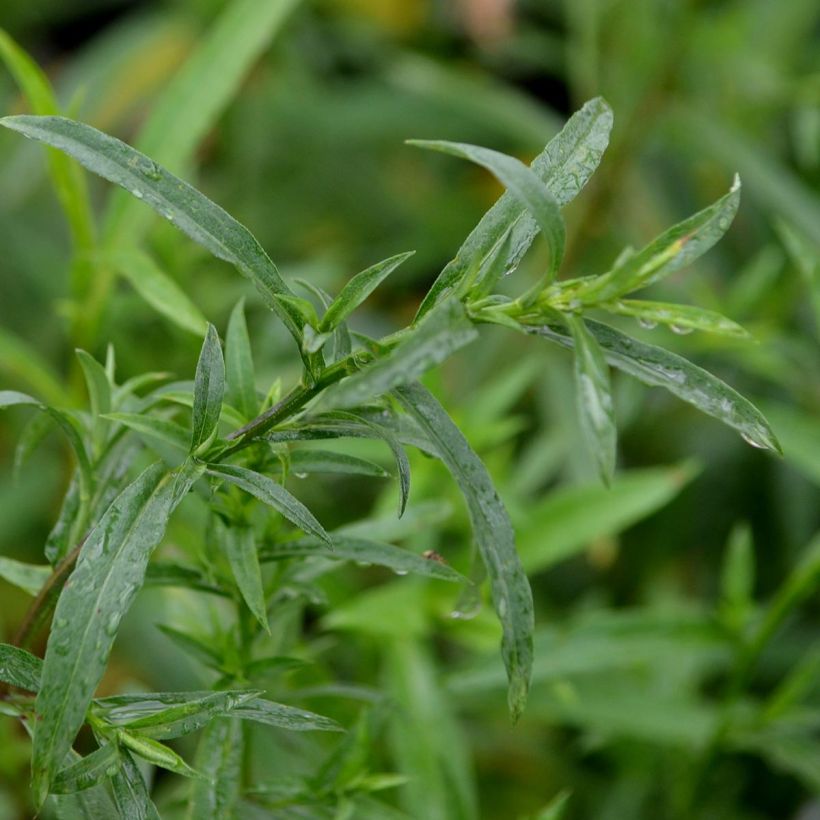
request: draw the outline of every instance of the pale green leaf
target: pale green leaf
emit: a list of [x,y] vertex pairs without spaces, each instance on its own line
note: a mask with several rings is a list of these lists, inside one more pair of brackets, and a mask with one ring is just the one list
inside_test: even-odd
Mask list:
[[740,325],[717,312],[701,308],[696,306],[626,299],[599,305],[605,310],[612,313],[629,316],[636,318],[639,324],[648,329],[660,324],[666,325],[680,335],[696,330],[721,335],[739,338],[750,338],[750,334]]
[[151,738],[124,730],[118,730],[116,734],[117,741],[123,746],[154,765],[192,779],[204,779],[203,775],[195,770],[186,763],[183,758],[167,746]]
[[225,367],[219,340],[216,329],[209,324],[196,369],[192,415],[192,423],[191,452],[198,455],[206,450],[216,437],[225,387]]
[[37,595],[43,585],[50,577],[52,570],[50,566],[41,566],[24,563],[7,557],[0,556],[0,578],[32,595]]
[[255,374],[250,343],[244,312],[244,299],[239,301],[232,311],[227,328],[225,357],[226,371],[226,401],[240,412],[246,421],[254,417],[258,410],[258,402],[255,384]]
[[101,782],[110,776],[110,770],[118,768],[119,756],[116,744],[107,743],[91,753],[83,757],[57,773],[52,784],[52,794],[66,794],[87,789]]
[[22,649],[8,644],[0,644],[0,681],[15,687],[33,692],[39,691],[42,670],[42,663],[41,659]]
[[113,797],[122,820],[160,820],[159,814],[149,795],[148,789],[139,769],[130,753],[126,750],[120,750],[120,768],[111,779]]
[[204,729],[198,745],[195,762],[197,769],[203,773],[206,779],[194,782],[191,789],[187,817],[191,820],[200,820],[206,818],[237,818],[237,808],[241,793],[242,764],[244,747],[243,731],[241,721],[231,718],[215,720]]
[[250,610],[265,630],[270,631],[268,623],[264,590],[255,536],[252,527],[234,525],[225,528],[224,535],[221,541],[224,546],[229,563],[241,595]]
[[119,412],[107,414],[105,418],[122,424],[138,433],[161,442],[183,452],[187,452],[190,445],[190,434],[183,426],[170,420],[136,413],[129,413]]

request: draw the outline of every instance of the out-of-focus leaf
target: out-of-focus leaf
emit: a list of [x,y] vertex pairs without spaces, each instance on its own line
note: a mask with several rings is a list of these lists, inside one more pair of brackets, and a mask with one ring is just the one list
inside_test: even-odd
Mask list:
[[[780,453],[780,446],[769,424],[754,405],[718,378],[680,356],[657,347],[640,342],[606,325],[588,319],[587,327],[602,348],[607,361],[613,366],[629,374],[648,385],[663,387],[678,397],[733,428],[752,446]],[[527,332],[541,335],[566,347],[572,347],[572,340],[560,327],[546,326],[527,328]]]
[[22,649],[8,644],[0,644],[0,681],[15,687],[34,692],[39,690],[42,671],[42,663],[41,659]]
[[136,248],[114,250],[105,256],[106,261],[125,277],[145,302],[180,328],[200,337],[207,333],[208,323],[202,313],[173,279],[163,271],[150,255]]
[[120,621],[143,582],[146,566],[151,553],[162,538],[170,514],[200,474],[198,468],[184,467],[170,474],[156,463],[147,469],[119,495],[84,542],[75,568],[58,601],[45,655],[41,687],[36,706],[40,718],[36,726],[33,745],[33,787],[36,803],[42,805],[57,769],[64,759],[82,723],[95,688],[103,674]]
[[755,576],[755,564],[751,528],[746,524],[740,524],[733,529],[726,548],[721,577],[721,606],[724,618],[739,631],[744,625],[753,605],[753,599]]
[[596,340],[587,329],[583,318],[571,315],[568,319],[574,343],[574,369],[577,407],[582,429],[587,442],[587,447],[596,463],[603,482],[609,486],[614,473],[617,454],[617,430],[608,367],[601,349]]
[[518,547],[522,563],[528,573],[538,572],[577,553],[598,538],[615,535],[670,502],[687,484],[696,472],[689,464],[668,468],[656,468],[624,472],[615,477],[610,488],[595,485],[558,488],[547,496],[545,500],[534,507],[528,508],[526,516],[518,524]]
[[255,416],[258,410],[258,401],[256,393],[254,366],[244,311],[244,300],[240,300],[231,313],[226,334],[226,401],[232,405],[248,420]]
[[393,256],[375,264],[360,272],[347,282],[339,294],[328,307],[320,323],[319,330],[325,332],[335,329],[358,307],[362,304],[375,289],[400,265],[416,252],[412,251]]
[[[532,162],[531,169],[547,187],[559,206],[567,204],[579,193],[597,167],[608,143],[613,118],[611,110],[602,98],[595,98],[584,105],[582,109],[572,116],[560,133],[550,141],[542,153]],[[537,224],[527,208],[511,193],[505,192],[481,220],[462,245],[454,259],[445,267],[422,302],[417,318],[421,317],[460,286],[465,278],[480,270],[509,232],[512,236],[506,268],[507,274],[515,269],[537,234]]]
[[442,141],[410,140],[409,144],[445,153],[469,160],[487,169],[529,210],[548,245],[550,253],[549,280],[554,280],[563,257],[566,233],[559,203],[535,172],[515,158],[493,150],[467,144]]
[[109,412],[111,408],[111,386],[104,368],[100,363],[84,350],[77,350],[77,355],[84,375],[89,396],[92,414],[95,418]]
[[192,415],[191,453],[198,455],[205,451],[216,437],[225,386],[225,367],[219,340],[216,329],[209,324],[196,369]]
[[372,564],[386,567],[401,575],[411,573],[454,582],[466,582],[464,576],[445,564],[439,562],[391,545],[363,538],[356,538],[334,534],[332,549],[318,539],[302,539],[269,545],[261,550],[259,558],[263,561],[269,561],[292,557],[306,557],[317,555],[340,560],[350,560],[365,564]]
[[449,300],[428,315],[390,352],[343,381],[327,393],[327,399],[334,407],[354,407],[386,393],[396,386],[406,384],[418,378],[425,372],[477,338],[478,334],[461,303],[456,300]]
[[210,643],[181,630],[162,624],[158,624],[157,628],[185,652],[195,658],[206,666],[222,672],[224,664],[222,654]]
[[749,338],[750,334],[741,326],[717,312],[689,305],[662,303],[639,300],[620,300],[602,305],[608,312],[635,317],[644,328],[651,328],[659,324],[667,325],[675,332],[682,334],[696,330],[726,336],[741,338]]
[[71,398],[50,366],[35,349],[6,329],[0,327],[0,370],[12,378],[17,379],[26,384],[48,404],[58,406],[68,406],[71,402]]
[[475,538],[490,579],[493,602],[503,630],[502,653],[509,680],[508,701],[514,721],[520,715],[526,702],[532,663],[533,600],[530,587],[516,551],[514,533],[507,513],[483,464],[442,407],[421,384],[409,384],[396,389],[394,394],[435,443],[440,457],[457,482],[467,502]]
[[235,485],[278,511],[288,520],[307,533],[315,535],[327,543],[331,543],[331,539],[310,511],[297,499],[279,484],[268,477],[243,467],[227,464],[212,464],[208,466],[208,471],[212,476],[223,479]]
[[24,563],[4,556],[0,556],[0,578],[34,596],[38,593],[50,576],[52,571],[50,566],[41,566]]

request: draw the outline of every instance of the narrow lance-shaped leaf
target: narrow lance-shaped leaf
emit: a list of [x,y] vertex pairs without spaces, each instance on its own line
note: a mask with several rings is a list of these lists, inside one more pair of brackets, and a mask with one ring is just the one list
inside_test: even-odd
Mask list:
[[324,332],[332,330],[342,322],[400,265],[416,252],[412,251],[396,255],[377,263],[354,276],[343,288],[327,309],[321,321],[319,329]]
[[125,277],[144,301],[180,328],[200,337],[207,332],[208,323],[202,313],[175,281],[163,271],[150,255],[136,248],[130,248],[110,252],[104,257],[121,275]]
[[617,431],[608,368],[602,351],[596,340],[587,329],[582,318],[577,316],[569,316],[569,321],[575,348],[574,368],[577,406],[582,430],[587,441],[588,448],[596,463],[603,482],[609,486],[615,468],[617,440]]
[[120,744],[154,765],[192,779],[202,779],[203,775],[191,767],[173,750],[161,743],[151,738],[129,732],[121,729],[117,734],[117,739]]
[[247,606],[265,630],[269,632],[265,599],[261,571],[258,558],[256,541],[252,526],[231,526],[225,528],[223,542],[228,560],[239,590]]
[[[680,356],[657,347],[640,342],[612,327],[587,319],[586,326],[603,350],[606,359],[613,366],[631,375],[646,384],[665,388],[680,398],[737,430],[746,441],[753,446],[781,453],[780,447],[770,425],[754,405],[718,378]],[[525,329],[530,333],[542,336],[569,348],[573,346],[572,338],[560,326],[544,325]]]
[[122,424],[138,433],[168,445],[184,453],[188,451],[190,446],[190,434],[182,425],[167,419],[136,413],[120,413],[108,413],[105,418]]
[[502,654],[509,680],[508,701],[514,721],[521,714],[526,702],[532,665],[532,636],[534,625],[532,593],[515,548],[514,533],[507,513],[482,462],[473,451],[460,431],[434,397],[420,384],[404,385],[395,390],[396,397],[436,444],[441,458],[457,482],[467,502],[476,541],[489,575],[494,605],[503,629]]
[[162,538],[170,514],[200,473],[186,466],[170,474],[156,463],[148,468],[117,497],[84,542],[76,566],[58,600],[44,661],[41,689],[35,706],[40,719],[36,725],[32,752],[33,786],[36,804],[42,805],[52,780],[82,724],[94,690],[102,676],[120,622],[142,584],[150,553]]
[[22,649],[8,644],[0,644],[0,681],[15,687],[33,692],[39,691],[42,670],[42,663],[41,659]]
[[386,477],[390,474],[376,463],[362,458],[332,451],[302,449],[289,453],[290,471],[299,476],[315,473],[323,473],[353,475],[361,475],[375,477]]
[[684,334],[697,330],[720,335],[738,338],[749,338],[750,334],[741,326],[717,312],[700,308],[695,306],[626,299],[604,304],[600,306],[608,312],[635,317],[641,326],[650,329],[659,324],[667,325],[673,332]]
[[192,413],[192,427],[191,452],[197,454],[204,453],[216,437],[225,386],[225,368],[218,336],[213,325],[209,325],[197,365],[194,387],[194,399]]
[[327,543],[331,543],[330,537],[313,515],[301,502],[279,484],[268,477],[246,468],[228,464],[212,464],[207,468],[210,475],[226,480],[277,510],[287,519],[307,533],[315,535]]
[[217,257],[231,263],[244,275],[252,280],[268,305],[278,313],[297,341],[301,341],[301,329],[295,326],[287,313],[282,310],[275,296],[290,293],[276,267],[250,232],[221,208],[191,186],[173,175],[151,159],[128,145],[87,125],[60,117],[41,117],[20,115],[0,119],[0,125],[57,148],[75,158],[91,171],[124,188],[140,199]]
[[111,386],[104,368],[100,363],[85,351],[77,349],[76,354],[80,363],[85,379],[90,401],[92,413],[95,418],[111,410]]
[[197,769],[203,773],[206,779],[194,782],[191,791],[187,815],[189,819],[234,817],[241,793],[241,780],[244,743],[242,723],[239,719],[229,718],[214,721],[205,728],[198,745],[195,762]]
[[226,400],[240,412],[246,421],[254,417],[258,410],[258,402],[256,392],[254,366],[244,311],[244,298],[235,305],[230,317],[226,334]]
[[554,279],[563,257],[566,238],[564,224],[559,204],[548,188],[539,178],[535,172],[515,158],[490,149],[472,145],[442,141],[411,140],[409,144],[438,151],[469,160],[487,169],[529,209],[548,245],[550,252],[549,280]]
[[109,776],[111,770],[117,768],[119,755],[116,744],[107,743],[91,753],[81,758],[57,774],[52,785],[52,792],[56,794],[65,794],[80,791],[91,787],[101,782]]
[[453,582],[463,582],[467,581],[460,573],[435,558],[428,558],[392,545],[368,539],[333,534],[333,550],[316,539],[302,539],[270,545],[261,551],[259,557],[262,562],[292,557],[306,557],[321,555],[332,559],[353,561],[386,567],[401,575],[411,573]]
[[619,297],[624,294],[646,287],[697,259],[713,246],[728,230],[737,211],[740,199],[740,180],[736,176],[731,190],[712,205],[667,230],[637,253],[631,254],[607,273],[591,281],[577,292],[576,297],[586,304],[605,302]]
[[412,329],[401,343],[388,353],[357,373],[343,380],[337,387],[327,391],[327,401],[335,407],[354,407],[388,392],[394,387],[415,380],[432,367],[442,362],[458,349],[477,339],[478,334],[460,302],[454,299],[445,302]]
[[112,791],[116,805],[122,820],[160,820],[159,814],[149,795],[147,787],[140,771],[129,751],[121,750],[120,755],[121,767],[111,779]]
[[[537,234],[538,225],[526,206],[510,192],[505,192],[485,215],[463,243],[453,260],[444,268],[420,306],[417,319],[429,312],[435,305],[456,290],[470,273],[480,271],[509,233],[509,249],[503,268],[508,274],[515,269]],[[613,118],[611,110],[602,98],[595,98],[584,105],[582,109],[572,116],[558,135],[550,141],[544,150],[533,162],[530,167],[549,189],[559,206],[566,205],[579,193],[597,167],[608,143]]]

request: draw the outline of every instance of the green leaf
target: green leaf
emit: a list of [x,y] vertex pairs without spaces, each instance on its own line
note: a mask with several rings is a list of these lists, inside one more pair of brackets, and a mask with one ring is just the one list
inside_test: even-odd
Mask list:
[[160,464],[153,464],[122,491],[84,542],[76,566],[58,600],[45,655],[41,689],[35,705],[40,718],[35,727],[32,758],[34,796],[38,807],[45,799],[51,782],[82,724],[94,690],[102,676],[120,622],[142,584],[150,554],[162,538],[171,512],[200,474],[188,466],[167,474]]
[[52,570],[48,565],[41,566],[24,563],[7,557],[0,556],[0,578],[34,596],[38,594],[43,585],[51,576]]
[[270,633],[264,590],[255,537],[252,527],[234,525],[225,528],[225,534],[222,540],[231,569],[241,594],[249,609],[266,631]]
[[561,487],[553,491],[541,502],[527,509],[520,521],[516,520],[521,561],[528,574],[536,573],[575,555],[597,539],[613,536],[663,507],[678,495],[697,472],[689,465],[685,464],[680,466],[627,471],[616,476],[608,489],[597,484]]
[[342,727],[335,721],[329,718],[309,711],[259,698],[253,698],[237,706],[232,712],[235,717],[292,731],[344,731]]
[[95,481],[88,454],[77,428],[76,423],[68,413],[43,404],[32,397],[16,391],[0,391],[0,408],[15,406],[33,407],[51,416],[63,431],[68,439],[77,458],[80,482],[80,496],[86,500],[91,498]]
[[195,456],[205,452],[216,437],[225,386],[225,367],[218,335],[213,325],[209,325],[197,365],[194,387],[194,397],[192,413],[192,434],[190,450]]
[[310,511],[297,499],[279,484],[268,477],[246,468],[235,465],[223,464],[210,464],[207,469],[210,475],[226,480],[275,509],[287,519],[305,532],[315,535],[327,543],[331,544],[331,539]]
[[214,647],[212,643],[166,625],[158,624],[157,628],[178,646],[204,665],[219,671],[223,671],[224,663],[221,652]]
[[426,317],[390,352],[343,381],[327,392],[327,401],[336,407],[353,407],[385,394],[395,387],[415,380],[432,367],[442,362],[454,352],[475,340],[478,334],[460,302],[453,299],[444,303]]
[[[119,707],[113,706],[105,712],[106,720],[131,731],[137,731],[142,735],[158,740],[172,739],[197,731],[217,717],[223,717],[230,714],[237,706],[261,694],[261,691],[249,690],[234,690],[214,692],[144,714],[140,713],[139,703],[128,703]],[[150,694],[146,694],[144,703],[152,708],[158,703]],[[135,712],[139,715],[134,717]]]
[[356,275],[346,283],[342,290],[326,310],[319,326],[320,331],[327,332],[337,328],[355,309],[359,307],[378,286],[400,265],[416,252],[412,251],[393,256],[375,264]]
[[291,557],[308,557],[318,555],[332,559],[353,561],[364,564],[372,564],[386,567],[401,575],[411,573],[453,582],[466,582],[465,577],[447,565],[395,546],[369,539],[344,536],[333,533],[333,549],[317,539],[308,538],[268,545],[260,551],[259,558],[262,561],[278,560]]
[[90,788],[110,776],[111,772],[118,767],[119,756],[116,744],[107,743],[94,751],[57,773],[51,788],[53,794],[65,794],[79,791]]
[[160,767],[189,778],[198,779],[204,779],[203,775],[192,768],[177,754],[167,746],[155,740],[141,735],[133,734],[124,730],[119,730],[116,734],[118,742],[153,765]]
[[71,397],[63,386],[47,361],[33,348],[29,344],[0,326],[0,371],[14,379],[18,379],[43,398],[46,403],[59,406],[70,405]]
[[237,303],[232,312],[227,326],[226,341],[226,401],[240,412],[246,421],[254,417],[258,411],[258,402],[255,384],[255,373],[244,310],[244,298]]
[[[462,245],[454,259],[444,268],[420,306],[417,319],[421,318],[438,303],[456,290],[467,277],[481,270],[497,250],[499,244],[509,240],[510,246],[504,272],[509,273],[515,269],[537,234],[538,226],[528,209],[511,192],[505,192],[481,220]],[[544,150],[532,163],[531,169],[547,187],[559,206],[566,205],[579,193],[597,167],[608,143],[613,118],[611,110],[603,98],[595,98],[584,105],[582,109],[572,116],[560,133],[550,141]],[[509,232],[511,240],[505,239]]]
[[121,766],[117,773],[111,777],[112,792],[122,820],[160,820],[159,814],[149,795],[148,789],[139,769],[130,753],[126,750],[120,750],[120,756]]
[[741,524],[733,528],[726,548],[721,575],[721,608],[723,616],[727,623],[738,630],[742,629],[753,607],[754,599],[755,564],[751,528],[746,524]]
[[104,367],[85,351],[78,349],[76,353],[83,371],[90,400],[92,415],[96,418],[110,411],[111,407],[111,386]]
[[238,719],[218,719],[206,726],[198,745],[195,762],[197,769],[205,775],[205,779],[192,784],[187,816],[192,820],[203,818],[229,818],[238,816],[236,812],[241,794],[242,763],[244,748],[243,726]]
[[167,444],[183,452],[188,452],[190,444],[190,434],[186,429],[177,423],[166,419],[134,413],[117,412],[107,414],[104,418],[121,423],[136,432]]
[[[606,359],[613,366],[631,375],[646,384],[665,388],[680,398],[738,431],[750,445],[780,453],[780,447],[770,425],[754,405],[718,378],[680,356],[657,347],[640,342],[612,327],[587,319],[587,327],[602,348]],[[527,332],[542,336],[570,349],[574,344],[562,328],[545,325],[538,327],[526,328]]]
[[395,394],[400,402],[435,443],[440,457],[457,482],[467,502],[475,538],[490,579],[493,602],[502,627],[502,654],[509,680],[508,701],[513,720],[519,717],[525,706],[532,666],[532,635],[534,622],[532,593],[516,551],[514,533],[507,513],[484,466],[462,434],[433,396],[418,383],[397,388]]
[[232,264],[255,284],[268,306],[277,311],[297,341],[301,341],[301,328],[294,326],[288,314],[282,311],[275,295],[290,293],[276,267],[250,232],[222,209],[194,188],[171,174],[151,159],[122,142],[87,125],[60,117],[21,116],[0,118],[0,125],[57,148],[74,157],[90,170],[129,191],[167,219],[215,256]]
[[384,478],[390,474],[376,463],[357,457],[332,451],[305,449],[292,451],[289,455],[290,470],[297,475],[304,474],[323,473],[353,475],[359,475]]
[[36,693],[39,689],[42,672],[42,663],[41,659],[22,649],[8,644],[0,644],[0,681],[15,687]]
[[692,262],[711,248],[727,231],[733,220],[740,202],[740,177],[736,177],[729,192],[713,204],[666,231],[638,252],[630,255],[615,265],[613,269],[580,288],[575,295],[584,304],[607,302],[627,293],[644,288]]
[[515,158],[493,150],[467,144],[442,141],[410,140],[408,144],[445,153],[471,161],[487,169],[529,210],[548,245],[550,253],[549,282],[555,278],[563,257],[566,238],[566,232],[558,201],[535,172]]
[[113,251],[105,255],[105,260],[114,267],[117,272],[126,278],[145,302],[180,328],[200,337],[207,333],[208,323],[202,313],[173,279],[161,269],[150,255],[136,248],[130,248]]
[[608,368],[602,351],[596,340],[587,329],[582,317],[570,315],[567,319],[571,329],[575,350],[574,365],[576,400],[582,431],[586,439],[588,448],[595,461],[604,484],[609,485],[614,473],[617,455],[617,431]]
[[[56,193],[68,220],[75,246],[81,250],[88,250],[94,246],[94,219],[83,173],[77,165],[57,151],[49,151],[49,166]],[[6,64],[35,114],[42,115],[59,115],[59,106],[46,75],[29,55],[4,31],[0,28],[0,57]]]
[[[221,113],[234,96],[247,73],[300,0],[238,0],[227,5],[215,23],[199,41],[197,48],[181,69],[175,72],[152,107],[151,113],[137,139],[137,147],[174,172],[182,172],[187,166],[197,147],[213,126]],[[132,240],[139,240],[145,228],[144,211],[126,197],[119,197],[111,205],[106,224],[106,235],[111,240],[119,240],[126,236]]]
[[740,325],[716,312],[694,306],[637,300],[620,300],[600,305],[606,311],[617,314],[635,317],[642,326],[649,329],[659,324],[667,325],[674,333],[683,334],[696,330],[715,334],[739,338],[750,338],[750,334]]

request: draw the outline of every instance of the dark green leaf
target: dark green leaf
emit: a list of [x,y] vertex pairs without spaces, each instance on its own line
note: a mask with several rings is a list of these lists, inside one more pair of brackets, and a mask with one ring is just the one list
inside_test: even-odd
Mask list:
[[198,770],[205,774],[205,780],[193,782],[190,796],[188,816],[192,818],[238,818],[237,807],[241,793],[242,762],[244,747],[243,729],[240,719],[216,719],[206,727],[199,742],[195,762]]
[[192,415],[191,453],[198,455],[206,450],[216,437],[225,386],[225,367],[219,340],[216,329],[209,324],[196,369]]
[[289,454],[290,469],[295,474],[325,473],[382,477],[386,477],[390,474],[377,464],[368,460],[345,454],[331,451],[302,449],[294,451]]
[[139,769],[130,753],[126,750],[121,750],[120,755],[121,765],[119,770],[111,779],[113,795],[122,820],[160,820],[159,814],[149,795],[147,787]]
[[116,744],[107,743],[64,769],[58,772],[52,784],[52,793],[63,794],[75,792],[90,788],[110,776],[118,767],[119,756]]
[[318,328],[324,332],[332,330],[339,326],[398,266],[416,252],[412,251],[393,256],[374,265],[357,274],[347,282],[340,293],[327,309]]
[[304,531],[317,536],[327,543],[331,543],[331,539],[310,511],[297,499],[279,484],[268,477],[243,467],[226,464],[212,464],[207,468],[210,474],[234,484],[279,512],[287,519]]
[[187,653],[205,665],[221,672],[224,664],[222,655],[211,643],[182,631],[163,624],[158,624],[157,628]]
[[418,383],[397,388],[395,394],[401,403],[436,444],[440,457],[456,480],[467,502],[475,537],[490,579],[493,602],[503,629],[502,654],[509,679],[508,702],[514,720],[520,716],[526,702],[532,665],[532,636],[534,620],[532,594],[516,551],[514,535],[509,518],[486,469],[460,431],[432,395]]
[[252,527],[248,526],[233,525],[225,528],[223,542],[229,563],[241,595],[250,610],[265,630],[270,633],[262,578],[254,532]]

